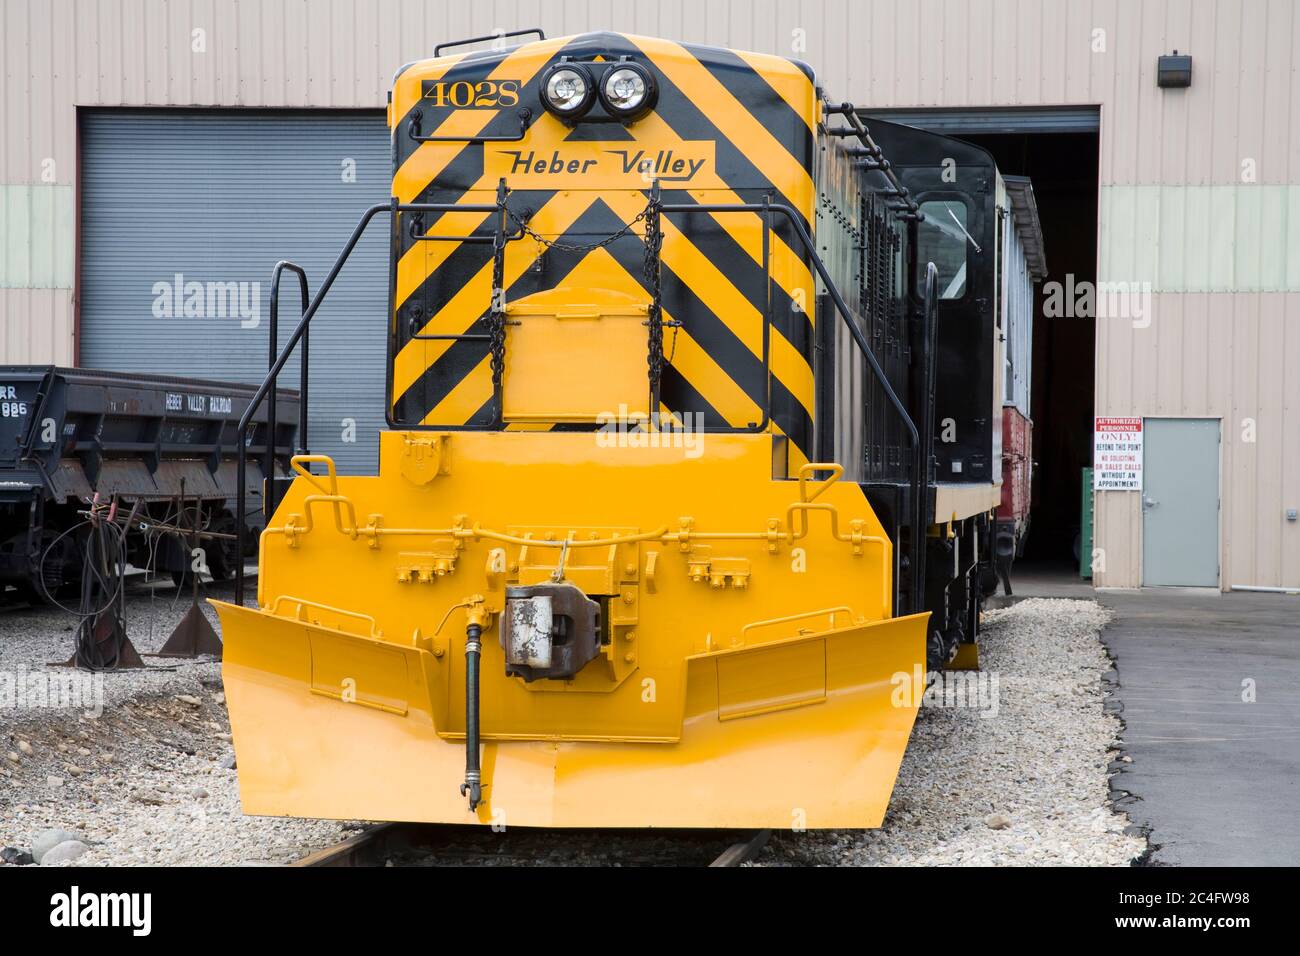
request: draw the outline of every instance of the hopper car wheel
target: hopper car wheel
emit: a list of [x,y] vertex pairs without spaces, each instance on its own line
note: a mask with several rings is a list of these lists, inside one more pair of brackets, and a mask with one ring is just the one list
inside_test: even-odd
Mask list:
[[[191,576],[193,573],[189,566],[182,570],[174,570],[170,572],[171,579],[174,585],[179,589],[186,590],[191,587]],[[213,581],[225,580],[219,577],[214,573],[210,561],[208,573],[211,575]],[[200,582],[201,586],[203,582],[202,576],[200,576]]]
[[[237,552],[237,543],[233,540],[214,538],[204,540],[203,545],[208,574],[215,583],[230,580],[240,563]],[[235,528],[234,516],[228,511],[222,510],[211,517],[206,526],[211,531],[226,534],[234,534]],[[185,551],[185,568],[171,571],[172,582],[179,588],[188,586],[191,573],[189,550]]]
[[930,632],[927,642],[927,670],[938,670],[946,663],[947,655],[943,633],[939,629],[935,629]]
[[[208,568],[213,581],[219,582],[231,579],[242,561],[237,553],[237,541],[225,539],[211,539],[208,546]],[[212,521],[212,530],[224,534],[235,534],[235,517],[223,509]]]
[[[13,583],[17,599],[34,607],[53,606],[51,599],[42,589],[39,584],[27,580]],[[80,590],[78,582],[65,582],[55,587],[53,597],[60,601],[75,600]]]

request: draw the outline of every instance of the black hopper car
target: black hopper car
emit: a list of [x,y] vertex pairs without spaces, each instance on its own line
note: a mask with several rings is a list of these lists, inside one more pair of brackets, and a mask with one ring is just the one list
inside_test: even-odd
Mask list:
[[[150,533],[156,525],[214,532],[223,536],[202,539],[208,572],[218,581],[232,576],[241,563],[231,536],[235,531],[237,427],[256,391],[254,386],[191,379],[43,366],[0,366],[0,600],[44,601],[79,588],[86,530],[85,511],[96,502],[136,515],[126,536],[127,558],[133,565],[181,578],[192,565],[189,544],[177,534]],[[249,462],[247,513],[254,529],[262,524],[261,493],[268,448],[267,408],[262,406],[249,431],[247,447]],[[272,455],[277,478],[286,475],[299,427],[298,392],[280,390]]]

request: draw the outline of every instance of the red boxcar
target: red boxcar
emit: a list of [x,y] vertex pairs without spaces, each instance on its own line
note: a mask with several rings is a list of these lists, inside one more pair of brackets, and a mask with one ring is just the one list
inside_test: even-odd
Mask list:
[[1022,552],[1029,525],[1033,466],[1032,449],[1032,420],[1024,416],[1016,406],[1008,405],[1003,407],[1003,446],[1001,502],[997,512],[995,539],[996,566],[1006,594],[1011,594],[1009,575],[1011,564]]

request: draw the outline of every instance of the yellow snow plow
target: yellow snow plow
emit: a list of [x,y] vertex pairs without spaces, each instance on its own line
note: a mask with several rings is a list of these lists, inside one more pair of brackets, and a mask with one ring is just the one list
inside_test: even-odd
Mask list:
[[899,684],[925,663],[925,615],[890,619],[892,548],[856,485],[811,477],[828,466],[806,465],[797,481],[772,480],[771,436],[710,435],[707,454],[692,459],[675,447],[600,448],[587,433],[384,433],[379,477],[340,478],[320,455],[294,459],[299,475],[262,539],[258,610],[217,602],[225,641],[224,676],[245,811],[254,814],[574,827],[871,827],[881,823],[913,722],[918,694],[898,694]]

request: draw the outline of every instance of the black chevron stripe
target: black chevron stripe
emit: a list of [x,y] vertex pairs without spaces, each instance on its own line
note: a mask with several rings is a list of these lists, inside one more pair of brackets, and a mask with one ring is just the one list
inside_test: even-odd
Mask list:
[[[692,100],[672,83],[639,48],[623,35],[614,33],[598,33],[582,36],[552,56],[552,63],[567,55],[577,60],[588,59],[599,53],[608,56],[630,56],[654,72],[659,89],[659,100],[654,112],[682,139],[715,141],[717,173],[732,188],[749,187],[781,196],[786,203],[795,206],[748,158],[743,145],[732,142],[698,109]],[[541,114],[538,87],[540,77],[547,67],[543,67],[524,88],[520,103],[534,110],[534,120]],[[495,118],[485,131],[494,135],[508,134],[518,128],[514,111],[510,110]],[[788,105],[765,83],[766,92],[762,101],[765,108],[770,98],[773,105],[793,115]],[[807,165],[812,160],[810,155],[800,161]],[[441,176],[436,188],[442,188]],[[758,117],[767,125],[766,117]],[[425,190],[435,187],[432,183]]]
[[[482,362],[488,351],[488,343],[480,341],[464,341],[453,343],[405,392],[394,405],[401,421],[419,422],[442,401],[460,381]],[[507,289],[507,299],[515,300],[534,293],[557,287],[580,262],[571,254],[552,249],[543,256],[541,272],[530,268]],[[597,201],[570,226],[561,239],[577,244],[603,228],[605,235],[617,231],[623,225],[601,200]],[[436,315],[438,301],[445,303],[457,292],[468,275],[444,267],[433,274],[421,288],[427,289]],[[486,332],[486,322],[480,318],[469,331],[475,334]],[[554,264],[557,259],[567,263],[562,274],[554,275]],[[645,248],[638,238],[626,237],[623,241],[635,242],[640,249]]]
[[[721,224],[705,213],[689,214],[672,214],[667,218],[710,260],[719,266],[732,284],[741,291],[761,315],[766,309],[764,271]],[[811,317],[804,311],[795,309],[790,295],[776,282],[771,282],[771,311],[773,327],[803,355],[809,354],[813,332]],[[801,258],[800,243],[789,224],[779,217],[773,216],[772,243],[779,237]],[[687,191],[673,191],[664,195],[666,204],[699,205]],[[761,202],[761,197],[740,196],[742,202]]]
[[[808,124],[762,76],[740,57],[730,50],[709,49],[711,60],[697,58],[701,66],[723,85],[751,114],[760,119],[793,158],[805,168],[811,168],[814,146],[813,132]],[[687,52],[694,52],[690,46],[685,46]]]
[[[731,327],[707,307],[694,290],[665,265],[661,274],[666,310],[683,321],[683,328],[755,404],[762,408],[765,399],[763,364],[735,334]],[[488,344],[480,341],[462,341],[450,346],[395,403],[396,418],[405,422],[419,422],[449,394],[487,356]],[[773,419],[803,451],[811,447],[812,421],[805,408],[776,376],[771,377]],[[560,285],[581,260],[574,254],[552,249],[546,256],[569,263],[561,275],[553,275],[553,262],[544,264],[544,273],[529,270],[507,290],[511,300]],[[578,244],[591,237],[608,235],[622,228],[622,221],[599,199],[565,233],[564,240]],[[694,389],[681,387],[685,382],[678,372],[671,383],[665,378],[664,402],[675,411],[697,411],[712,415],[717,426],[728,424]],[[649,295],[641,269],[645,246],[639,237],[630,234],[606,248]],[[482,319],[469,331],[481,333],[487,330]],[[675,389],[670,399],[669,384]]]
[[[435,131],[437,126],[457,110],[453,107],[438,108],[428,101],[422,99],[415,101],[394,127],[394,143],[398,160],[398,168],[421,144],[409,135],[410,125],[418,110],[421,133],[427,136]],[[499,53],[492,58],[463,59],[444,74],[440,81],[449,82],[464,81],[475,83],[483,81],[500,63]]]
[[[656,111],[682,139],[706,139],[715,141],[716,165],[719,176],[727,183],[759,183],[758,196],[742,188],[745,201],[760,201],[763,192],[779,193],[749,160],[742,150],[728,139],[661,72],[655,70],[660,89],[660,101]],[[457,202],[483,175],[483,148],[462,149],[435,180],[426,185],[417,200],[423,202]],[[607,33],[581,38],[555,54],[549,62],[555,62],[564,55],[580,58],[599,52],[634,55],[643,63],[646,58],[630,41],[618,34]],[[504,135],[516,129],[518,121],[514,110],[506,110],[490,122],[484,132],[493,135]],[[784,319],[776,327],[805,354],[808,334],[799,330],[798,323]],[[786,103],[739,58],[734,58],[766,88],[766,98],[807,129]],[[524,88],[520,103],[536,103],[538,82],[546,66]],[[798,316],[787,303],[774,301],[774,316]],[[785,241],[800,254],[791,229]],[[404,229],[401,239],[407,249],[412,241]],[[399,139],[412,142],[403,129],[399,128]],[[480,64],[456,64],[468,71]],[[790,229],[777,220],[778,228]],[[541,111],[534,110],[534,123]],[[748,260],[742,249],[739,257]],[[679,201],[690,202],[689,196]]]
[[[720,224],[705,214],[678,214],[671,217],[678,228],[709,260],[720,266],[731,282],[761,315],[765,309],[763,271]],[[442,311],[460,288],[456,283],[442,280],[447,276],[468,278],[487,266],[491,259],[490,246],[474,244],[459,246],[405,301],[398,326],[401,345],[409,340],[410,308],[418,305],[422,323]],[[812,327],[808,314],[795,310],[789,295],[775,283],[771,283],[773,329],[787,339],[800,354],[808,354],[812,337]],[[555,195],[553,191],[522,191],[511,194],[510,206],[519,210],[539,208]],[[665,192],[665,201],[670,203],[695,204],[687,191]],[[639,275],[640,262],[620,261],[632,275]],[[797,242],[787,224],[785,237],[791,246]],[[581,230],[576,222],[570,234]]]
[[678,369],[669,364],[664,367],[661,379],[661,402],[670,409],[680,412],[690,411],[701,415],[706,428],[727,428],[730,424],[722,414],[715,409],[681,373]]
[[491,427],[495,422],[495,397],[491,397],[463,424],[467,428],[476,428],[485,429]]
[[[396,306],[400,310],[407,307],[399,322],[399,342],[405,342],[408,335],[409,305],[418,304],[426,321],[441,311],[459,290],[458,284],[441,280],[448,275],[455,275],[462,282],[473,276],[492,259],[492,247],[483,243],[463,243],[456,246],[446,259]],[[534,190],[511,192],[509,207],[521,216],[526,210],[538,210],[555,195],[554,191]],[[426,232],[438,234],[437,222],[446,214],[441,214],[425,225]],[[404,228],[405,240],[412,245],[422,245],[435,240],[412,240]],[[458,202],[462,197],[440,197],[439,201]],[[484,235],[491,234],[481,227],[477,234]]]
[[484,150],[479,148],[461,150],[453,160],[444,167],[435,180],[426,185],[416,198],[415,202],[457,202],[462,200],[464,196],[473,186],[481,181],[484,174]]
[[[797,204],[780,190],[751,162],[743,145],[735,143],[722,133],[695,104],[693,100],[676,86],[660,71],[656,70],[656,79],[659,85],[659,100],[654,112],[683,140],[710,140],[715,142],[715,163],[718,175],[734,192],[755,189],[760,193],[769,192],[796,210],[806,228],[808,224]],[[653,67],[653,62],[638,48],[625,38],[619,37],[626,53]]]
[[[746,201],[759,201],[765,193],[792,205],[746,156],[744,145],[733,142],[625,36],[608,33],[584,35],[550,56],[548,65],[567,55],[582,61],[597,54],[632,56],[655,72],[661,90],[657,115],[681,139],[714,141],[718,176]],[[767,389],[761,363],[720,316],[715,315],[691,289],[665,266],[663,272],[665,309],[686,323],[686,331],[751,400],[761,406]],[[721,55],[721,63],[699,62],[764,124],[806,169],[810,163],[812,139],[805,123],[764,79],[739,57],[710,50],[710,56]],[[762,314],[767,294],[761,268],[717,222],[705,214],[675,217],[675,225]],[[394,404],[398,420],[418,423],[486,356],[486,342],[453,344]],[[461,246],[406,299],[421,304],[425,319],[443,308],[465,281],[489,264],[491,255],[489,246]],[[454,202],[483,176],[483,147],[468,143],[420,194],[420,201]],[[811,448],[811,420],[805,408],[774,375],[770,381],[773,419],[805,453]],[[810,354],[812,336],[810,316],[795,311],[786,291],[771,284],[773,328],[805,356]],[[729,424],[674,367],[665,369],[662,398],[674,411],[703,411],[711,428]],[[557,270],[567,275],[578,263],[574,255],[551,249],[543,259],[543,272],[527,271],[507,292],[513,300],[561,283]],[[623,222],[599,200],[565,234],[568,241],[581,242],[619,230]],[[486,51],[458,62],[443,78],[449,82],[485,77],[501,64],[500,51]],[[643,245],[638,237],[628,236],[613,244],[608,250],[643,288]],[[506,135],[519,129],[516,109],[502,111],[487,124],[487,135]],[[522,87],[520,104],[541,115],[537,90],[545,65]],[[395,132],[395,150],[404,160],[419,145],[410,139],[405,116]],[[554,192],[512,193],[511,208],[519,209],[521,200],[538,209]],[[580,123],[569,137],[605,139],[613,127],[587,129]],[[489,426],[495,417],[491,400],[467,424]],[[425,108],[422,130],[431,132],[441,119]],[[800,256],[804,255],[787,224],[786,244]],[[683,192],[667,201],[687,203],[693,199]],[[398,322],[401,338],[406,338],[406,318]],[[409,249],[411,241],[404,231],[400,241]]]

